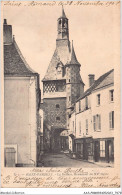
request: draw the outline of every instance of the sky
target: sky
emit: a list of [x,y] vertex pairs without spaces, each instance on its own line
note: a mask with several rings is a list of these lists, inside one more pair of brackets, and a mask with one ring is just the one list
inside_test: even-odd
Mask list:
[[[43,1],[38,1],[38,5],[27,2],[23,2],[23,4],[21,0],[21,5],[15,5],[15,3],[12,5],[3,3],[3,18],[6,18],[8,24],[12,25],[13,31],[13,35],[15,35],[15,39],[22,53],[29,65],[32,69],[40,74],[40,80],[42,80],[45,74],[53,54],[56,47],[57,29],[57,19],[61,14],[62,4],[64,4],[64,8],[66,16],[69,20],[69,39],[74,42],[74,47],[77,58],[81,65],[81,75],[82,79],[85,84],[85,89],[89,88],[88,87],[88,74],[95,74],[95,79],[96,79],[103,74],[119,65],[120,51],[120,4],[109,5],[105,1],[103,5],[95,5],[91,4],[79,5],[75,0],[70,6],[68,1],[64,2],[58,1],[57,2],[53,1],[46,1],[46,5]],[[41,88],[43,87],[40,81],[40,83]]]

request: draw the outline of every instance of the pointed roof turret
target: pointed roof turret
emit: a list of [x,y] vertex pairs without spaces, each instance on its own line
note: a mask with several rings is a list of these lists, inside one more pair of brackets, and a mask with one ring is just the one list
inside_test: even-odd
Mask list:
[[65,18],[66,18],[66,15],[64,11],[63,4],[62,7],[62,17]]
[[77,59],[74,49],[73,43],[73,39],[72,41],[72,45],[70,58],[67,64],[75,64],[80,65],[80,64]]
[[66,18],[67,19],[63,6],[62,4],[62,13],[60,17],[58,18]]

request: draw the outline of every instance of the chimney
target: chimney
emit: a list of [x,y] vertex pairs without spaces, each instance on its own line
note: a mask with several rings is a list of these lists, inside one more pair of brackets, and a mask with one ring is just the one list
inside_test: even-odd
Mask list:
[[7,21],[8,20],[4,19],[3,29],[4,33],[3,31],[4,40],[4,44],[7,45],[12,43],[12,26],[11,25],[7,25]]
[[88,75],[89,77],[89,87],[94,83],[95,79],[95,75],[94,74],[90,74]]

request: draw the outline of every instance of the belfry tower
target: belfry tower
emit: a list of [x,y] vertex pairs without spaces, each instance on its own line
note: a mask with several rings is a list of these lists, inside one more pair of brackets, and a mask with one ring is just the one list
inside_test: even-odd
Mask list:
[[62,15],[58,18],[57,23],[57,30],[58,32],[56,42],[56,48],[47,70],[46,74],[43,80],[42,79],[43,85],[43,94],[44,116],[44,147],[45,151],[60,151],[61,147],[60,140],[60,133],[65,130],[68,130],[67,122],[68,118],[68,109],[76,100],[76,99],[80,97],[84,91],[84,84],[81,78],[80,73],[80,65],[76,57],[73,45],[73,43],[72,42],[72,47],[70,46],[69,35],[68,20],[65,14],[63,7],[62,8]]

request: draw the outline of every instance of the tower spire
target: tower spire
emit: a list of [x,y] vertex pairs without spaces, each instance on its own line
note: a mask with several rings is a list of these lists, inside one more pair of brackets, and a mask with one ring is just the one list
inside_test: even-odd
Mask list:
[[67,40],[65,39],[69,40],[69,33],[68,24],[68,20],[64,11],[63,4],[62,7],[62,13],[60,17],[58,19],[58,26],[57,24],[58,28],[58,35],[57,39],[59,40],[60,38],[60,40],[64,39]]
[[62,18],[67,18],[65,12],[64,11],[63,4],[62,6]]
[[72,45],[71,52],[70,59],[68,63],[69,64],[79,64],[80,65],[78,61],[75,53],[73,43],[73,39],[72,41]]

